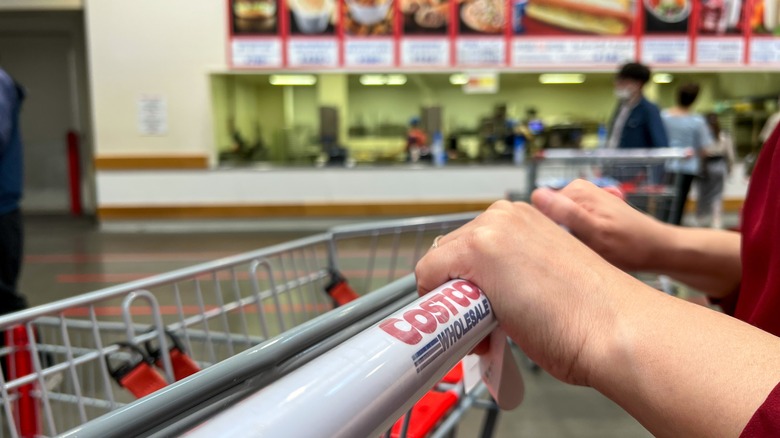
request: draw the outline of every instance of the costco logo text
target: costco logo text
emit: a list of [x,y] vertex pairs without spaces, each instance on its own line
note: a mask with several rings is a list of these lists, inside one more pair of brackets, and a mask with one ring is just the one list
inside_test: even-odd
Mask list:
[[[422,333],[429,334],[436,332],[439,325],[447,323],[450,318],[460,314],[458,308],[468,309],[474,301],[479,300],[481,295],[479,289],[465,281],[456,281],[447,287],[431,295],[417,307],[404,312],[403,319],[392,317],[379,324],[379,328],[399,340],[410,345],[417,345],[423,338]],[[444,344],[450,345],[453,337],[457,339],[469,331],[488,315],[490,314],[490,308],[488,300],[484,299],[473,308],[465,311],[463,317],[455,321],[446,328],[438,340]]]

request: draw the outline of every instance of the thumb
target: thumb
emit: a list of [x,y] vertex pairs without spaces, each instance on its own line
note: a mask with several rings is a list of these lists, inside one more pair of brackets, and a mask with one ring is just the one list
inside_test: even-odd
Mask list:
[[546,188],[539,188],[534,191],[531,196],[532,204],[541,212],[557,224],[562,225],[573,231],[582,227],[584,224],[592,222],[592,219],[585,209],[570,198],[556,191]]

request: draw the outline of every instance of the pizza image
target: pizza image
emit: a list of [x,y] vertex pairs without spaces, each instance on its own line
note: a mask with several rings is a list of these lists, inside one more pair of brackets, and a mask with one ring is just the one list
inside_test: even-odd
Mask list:
[[499,0],[474,0],[464,4],[461,10],[461,18],[464,24],[473,30],[484,33],[502,33],[506,23],[504,7],[504,3]]
[[449,5],[446,4],[437,5],[437,6],[421,8],[414,15],[415,23],[422,28],[434,29],[439,28],[447,24],[447,14],[449,10]]

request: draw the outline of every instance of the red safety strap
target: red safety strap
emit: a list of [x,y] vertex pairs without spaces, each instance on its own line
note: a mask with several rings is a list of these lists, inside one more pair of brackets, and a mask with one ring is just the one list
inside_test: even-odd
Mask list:
[[[166,330],[165,333],[173,345],[169,350],[169,356],[173,370],[173,376],[176,382],[197,372],[201,369],[197,363],[187,354],[185,348],[174,333]],[[160,369],[164,369],[162,358],[159,348],[154,348],[151,341],[145,343],[147,355],[155,365]]]
[[[167,383],[161,374],[152,366],[153,360],[147,355],[137,346],[133,344],[121,342],[117,344],[120,350],[115,353],[106,356],[105,360],[110,374],[120,386],[125,388],[138,398],[141,398],[166,386]],[[119,366],[115,366],[114,357],[121,351],[128,351],[136,354],[131,359],[120,362]]]
[[[420,401],[415,404],[411,411],[411,416],[406,433],[406,438],[425,438],[433,429],[444,417],[456,403],[458,398],[456,394],[450,391],[445,392],[429,391]],[[399,438],[406,418],[402,417],[394,425],[391,430],[391,438]]]
[[167,384],[163,377],[152,367],[147,362],[140,362],[123,376],[118,379],[119,384],[127,389],[139,399],[154,392],[166,386]]
[[[177,381],[181,380],[201,370],[200,369],[196,362],[180,349],[176,347],[169,349],[169,355],[174,375],[174,379]],[[157,359],[154,364],[161,369],[164,367],[161,359]]]
[[361,297],[349,286],[349,285],[344,277],[337,271],[331,270],[332,281],[325,287],[326,291],[333,301],[336,306],[342,306]]

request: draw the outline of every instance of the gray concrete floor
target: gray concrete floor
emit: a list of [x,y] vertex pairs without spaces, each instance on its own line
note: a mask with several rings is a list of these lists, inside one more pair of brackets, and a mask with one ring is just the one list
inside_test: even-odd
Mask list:
[[[275,227],[276,231],[231,231],[229,223],[216,227],[224,232],[187,232],[182,228],[171,229],[167,232],[139,232],[139,227],[126,232],[103,232],[90,221],[59,217],[26,217],[25,222],[26,236],[24,265],[20,286],[32,305],[38,305],[143,277],[290,240],[313,233],[311,226],[302,232],[279,231],[282,227]],[[524,404],[515,411],[501,413],[496,437],[644,437],[650,435],[635,420],[610,401],[592,389],[564,385],[543,372],[532,372],[524,366],[526,396]],[[482,412],[472,409],[459,427],[459,436],[478,436]]]

